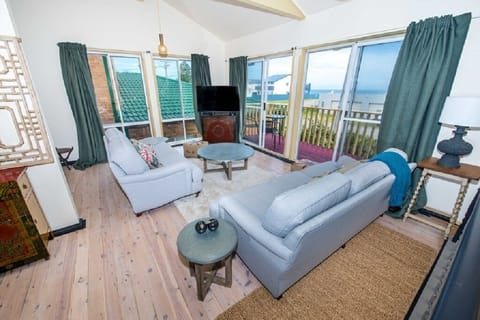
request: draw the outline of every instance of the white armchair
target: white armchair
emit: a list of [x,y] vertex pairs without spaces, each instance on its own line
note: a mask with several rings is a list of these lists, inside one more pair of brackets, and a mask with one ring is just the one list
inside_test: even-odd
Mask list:
[[114,176],[130,202],[134,213],[138,216],[144,211],[161,206],[184,196],[200,192],[203,184],[203,172],[166,143],[159,139],[155,140],[149,139],[144,142],[151,143],[153,148],[159,159],[160,164],[158,168],[150,169],[131,143],[120,131],[114,128],[106,129],[104,138],[109,164]]

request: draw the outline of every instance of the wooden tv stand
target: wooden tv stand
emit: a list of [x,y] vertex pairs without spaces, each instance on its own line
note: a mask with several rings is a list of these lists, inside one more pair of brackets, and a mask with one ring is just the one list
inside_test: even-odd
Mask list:
[[237,118],[236,114],[232,113],[224,112],[225,113],[218,112],[220,113],[207,113],[201,115],[203,132],[203,140],[208,141],[209,143],[232,142],[236,142],[236,132]]

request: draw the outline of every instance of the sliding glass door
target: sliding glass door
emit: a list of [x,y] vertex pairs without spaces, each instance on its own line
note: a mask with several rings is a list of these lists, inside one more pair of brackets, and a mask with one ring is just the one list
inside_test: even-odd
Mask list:
[[247,94],[244,127],[243,130],[243,139],[258,146],[279,154],[283,154],[284,148],[286,128],[291,82],[292,54],[283,56],[271,57],[253,60],[249,60],[247,72]]
[[369,158],[376,153],[378,134],[386,95],[393,70],[401,45],[401,41],[393,41],[389,42],[366,44],[358,47],[354,63],[358,66],[356,74],[354,78],[347,82],[351,93],[350,97],[346,102],[344,117],[342,123],[342,134],[338,144],[338,155],[346,154],[358,159],[365,159]]
[[260,136],[261,129],[261,120],[263,96],[262,98],[263,90],[263,68],[264,60],[258,60],[256,61],[249,61],[247,65],[247,82],[246,105],[244,120],[243,139],[260,147],[261,135]]
[[297,150],[297,159],[307,159],[319,162],[327,161],[344,154],[360,159],[370,158],[376,151],[376,143],[386,94],[395,62],[401,46],[401,39],[394,38],[365,42],[361,42],[346,46],[311,51],[307,53],[307,64],[300,127]]
[[304,88],[304,98],[301,113],[301,127],[297,150],[297,159],[306,159],[318,162],[324,162],[332,159],[336,141],[338,128],[342,113],[341,99],[349,64],[352,47],[345,47],[325,50],[309,53],[307,61],[306,84]]

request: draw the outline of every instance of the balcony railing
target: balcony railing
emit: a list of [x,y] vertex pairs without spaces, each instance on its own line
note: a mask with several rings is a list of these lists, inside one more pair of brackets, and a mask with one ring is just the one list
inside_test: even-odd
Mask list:
[[[302,119],[300,137],[300,142],[316,146],[327,149],[333,149],[336,143],[336,139],[340,137],[338,130],[341,114],[341,110],[334,108],[302,107]],[[369,158],[375,154],[378,136],[379,124],[368,122],[353,122],[351,121],[347,123],[346,135],[344,144],[343,153],[361,159]],[[258,125],[260,118],[260,104],[249,104],[246,110],[244,135],[249,136],[258,135]],[[381,113],[377,112],[352,111],[349,117],[357,119],[381,120]],[[287,116],[288,106],[284,104],[269,103],[266,110],[267,114],[274,114]],[[281,136],[286,132],[286,126],[288,122],[285,117],[278,131]]]

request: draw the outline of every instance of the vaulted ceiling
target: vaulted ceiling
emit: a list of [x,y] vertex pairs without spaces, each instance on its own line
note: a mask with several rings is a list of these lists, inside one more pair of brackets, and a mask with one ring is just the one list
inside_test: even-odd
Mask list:
[[230,40],[280,25],[293,20],[301,20],[306,18],[310,15],[343,3],[350,0],[230,0],[163,0],[220,38],[226,41]]

